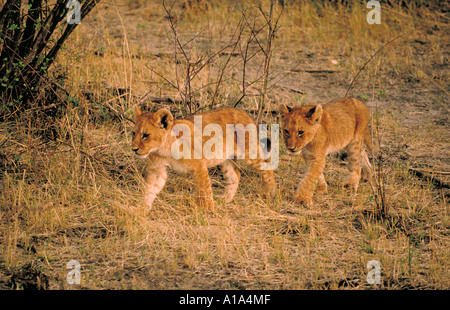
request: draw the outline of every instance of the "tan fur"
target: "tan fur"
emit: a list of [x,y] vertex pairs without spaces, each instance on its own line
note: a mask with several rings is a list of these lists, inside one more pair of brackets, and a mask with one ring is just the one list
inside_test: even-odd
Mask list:
[[[220,165],[224,176],[226,187],[223,199],[228,203],[233,199],[239,184],[240,174],[236,165],[235,159],[226,159],[225,152],[225,146],[226,124],[241,124],[245,126],[249,124],[255,124],[254,120],[246,113],[240,110],[227,108],[200,114],[202,118],[202,129],[209,124],[217,124],[222,128],[224,149],[222,159],[206,159],[204,153],[201,159],[194,159],[194,155],[189,159],[182,158],[178,159],[173,158],[171,151],[172,145],[178,138],[182,138],[182,132],[177,136],[171,136],[172,127],[178,124],[186,124],[194,133],[194,117],[183,120],[174,120],[173,116],[169,110],[161,109],[154,113],[142,113],[139,107],[134,107],[135,127],[133,131],[132,149],[140,157],[148,157],[148,166],[146,180],[146,187],[145,200],[150,208],[154,200],[164,186],[167,179],[167,168],[171,168],[177,171],[191,174],[197,186],[197,193],[200,205],[212,209],[214,204],[208,169],[213,166]],[[244,161],[253,167],[261,171],[261,178],[264,193],[270,197],[275,194],[276,187],[273,170],[261,170],[261,164],[265,162],[259,156],[255,159],[250,159],[247,148]],[[194,134],[189,142],[192,154],[194,154]],[[202,146],[212,137],[204,136],[201,144]],[[235,150],[238,149],[234,140]]]
[[313,191],[326,192],[327,185],[323,175],[325,164],[325,155],[346,148],[349,158],[349,167],[350,174],[344,185],[351,187],[356,191],[361,177],[361,164],[365,174],[370,180],[371,174],[371,166],[363,146],[364,143],[370,150],[372,146],[368,125],[370,114],[365,104],[353,98],[342,98],[330,102],[323,107],[311,105],[289,109],[284,105],[280,106],[282,134],[288,151],[294,154],[302,153],[307,165],[307,172],[299,186],[294,197],[297,202],[312,206]]

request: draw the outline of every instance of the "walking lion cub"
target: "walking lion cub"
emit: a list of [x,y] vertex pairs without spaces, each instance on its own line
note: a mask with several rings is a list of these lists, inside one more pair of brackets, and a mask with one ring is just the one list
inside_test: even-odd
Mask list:
[[[238,134],[234,129],[239,128],[249,128],[256,125],[254,121],[246,112],[235,109],[227,108],[196,115],[184,120],[175,120],[171,112],[166,109],[161,109],[154,113],[143,113],[138,106],[134,107],[135,124],[132,141],[132,149],[140,158],[148,158],[146,181],[145,200],[150,209],[154,200],[165,184],[167,179],[167,169],[169,168],[192,175],[197,188],[197,194],[200,205],[209,209],[213,209],[214,203],[208,168],[220,165],[225,181],[226,186],[223,198],[226,202],[232,201],[238,187],[240,176],[236,163],[236,159],[241,159],[254,168],[260,170],[263,192],[270,197],[275,194],[276,188],[273,170],[263,168],[267,161],[261,158],[259,141],[253,140],[257,146],[258,155],[251,158],[250,150],[250,133],[243,130],[243,136],[248,143],[248,148],[244,142],[245,149],[243,158],[236,155],[238,148],[243,146],[238,143]],[[232,154],[227,153],[230,141],[221,144],[224,138],[229,138],[229,128],[231,128],[231,146],[234,150]],[[203,151],[209,147],[210,152]]]
[[367,105],[353,98],[342,98],[330,102],[322,107],[321,105],[310,105],[301,107],[289,108],[285,105],[280,105],[281,127],[286,147],[291,154],[301,154],[307,163],[307,171],[295,194],[294,199],[298,202],[310,206],[314,205],[312,199],[314,191],[321,192],[326,192],[327,186],[323,173],[325,165],[325,156],[330,153],[345,148],[349,158],[349,168],[350,174],[343,186],[352,187],[356,192],[361,176],[361,172],[370,179],[371,175],[371,166],[366,152],[363,147],[363,143],[371,151],[372,143],[368,126],[370,115]]

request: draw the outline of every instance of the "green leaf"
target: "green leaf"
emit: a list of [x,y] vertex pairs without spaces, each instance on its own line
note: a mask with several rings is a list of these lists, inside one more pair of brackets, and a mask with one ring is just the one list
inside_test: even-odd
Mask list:
[[15,24],[13,24],[7,29],[9,30],[13,30],[20,29],[20,27]]

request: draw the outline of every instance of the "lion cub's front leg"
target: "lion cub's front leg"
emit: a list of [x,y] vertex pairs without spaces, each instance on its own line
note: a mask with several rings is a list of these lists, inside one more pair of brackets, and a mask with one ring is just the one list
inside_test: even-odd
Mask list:
[[294,198],[297,202],[305,205],[310,207],[313,206],[313,202],[312,197],[318,183],[319,182],[318,190],[321,192],[326,191],[327,186],[323,176],[323,172],[325,165],[325,156],[323,155],[318,156],[306,155],[304,151],[303,156],[307,163],[307,170],[306,174],[304,178],[300,184],[295,194]]
[[319,177],[318,183],[317,186],[315,190],[315,192],[319,193],[323,193],[322,194],[327,192],[327,184],[324,177],[323,173],[321,173]]
[[166,166],[162,165],[149,165],[147,168],[146,182],[145,187],[145,197],[144,195],[145,202],[151,210],[153,202],[158,194],[163,188],[166,182],[167,178],[167,171]]
[[234,197],[238,187],[240,178],[240,173],[235,164],[230,160],[226,160],[221,166],[226,185],[225,190],[225,191],[222,198],[223,198],[226,203],[228,203],[232,201]]

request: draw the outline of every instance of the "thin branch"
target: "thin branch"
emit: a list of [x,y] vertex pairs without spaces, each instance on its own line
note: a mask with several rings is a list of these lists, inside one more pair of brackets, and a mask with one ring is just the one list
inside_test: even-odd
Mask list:
[[351,82],[350,85],[347,90],[344,97],[347,97],[348,93],[352,86],[354,82],[360,73],[373,58],[382,50],[388,45],[399,38],[407,34],[405,33],[396,37],[385,44],[372,55],[361,68]]
[[[222,82],[224,73],[226,69],[237,46],[240,41],[243,31],[242,22],[242,18],[239,22],[238,26],[235,31],[232,37],[233,38],[236,33],[237,30],[240,29],[238,36],[236,41],[232,44],[233,48],[226,61],[225,64],[221,70],[217,84],[214,92],[210,106],[214,106],[215,102],[219,89],[220,86]],[[231,41],[233,39],[230,39],[230,43]]]
[[[256,124],[259,124],[261,122],[263,107],[264,109],[265,98],[267,89],[268,79],[270,67],[270,62],[272,57],[273,47],[273,43],[275,35],[275,31],[278,29],[277,24],[281,15],[283,11],[282,10],[276,21],[274,25],[273,14],[275,1],[271,1],[269,14],[268,18],[268,25],[267,48],[266,46],[267,51],[266,56],[264,62],[263,85],[262,86],[260,100],[259,105],[259,109],[256,121]],[[263,14],[262,10],[261,11]]]
[[176,86],[176,85],[171,82],[161,74],[153,69],[147,65],[146,66],[146,67],[161,78],[174,88],[178,90],[180,89]]

